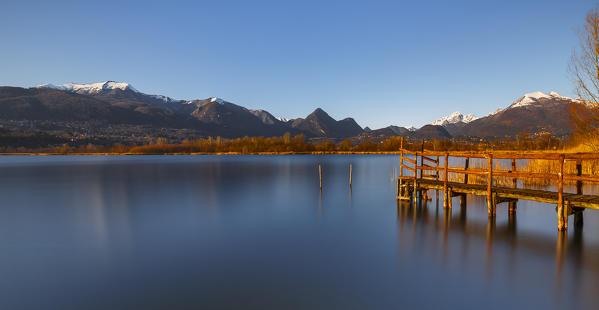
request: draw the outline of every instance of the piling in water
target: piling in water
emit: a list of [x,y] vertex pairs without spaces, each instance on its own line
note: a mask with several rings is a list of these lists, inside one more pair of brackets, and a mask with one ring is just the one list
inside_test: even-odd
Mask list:
[[349,185],[351,189],[352,186],[352,164],[350,164],[349,169]]
[[321,191],[322,189],[322,168],[320,164],[319,165],[318,167],[319,171],[319,185]]

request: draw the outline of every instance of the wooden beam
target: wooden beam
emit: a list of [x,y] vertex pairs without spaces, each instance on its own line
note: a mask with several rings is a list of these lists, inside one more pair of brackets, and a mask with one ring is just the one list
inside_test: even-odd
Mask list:
[[586,182],[599,182],[599,177],[587,176],[582,176],[568,175],[564,175],[564,179],[567,180],[588,181]]
[[400,165],[401,167],[414,172],[415,170],[415,168],[408,166],[407,166],[402,163]]
[[422,156],[423,159],[432,163],[438,164],[439,160],[438,162],[438,159],[434,159],[430,157],[426,156]]
[[403,156],[403,154],[401,154],[401,158],[404,162],[405,161],[409,162],[415,165],[417,164],[416,159],[415,157],[415,159],[411,159],[407,157]]

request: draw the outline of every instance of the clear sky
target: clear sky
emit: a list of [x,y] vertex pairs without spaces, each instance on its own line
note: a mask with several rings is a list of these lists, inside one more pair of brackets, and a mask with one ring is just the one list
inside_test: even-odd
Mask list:
[[595,6],[595,1],[586,0],[500,1],[311,1],[145,1],[136,2],[118,1],[20,1],[3,1],[0,12],[0,85],[28,87],[43,83],[90,82],[109,80],[128,82],[140,91],[183,99],[219,97],[251,109],[261,108],[287,118],[304,117],[319,106],[335,118],[354,117],[360,125],[376,128],[392,125],[422,125],[457,110],[479,116],[508,105],[526,92],[554,90],[563,95],[574,96],[573,86],[566,71],[571,53],[577,42],[575,29],[582,25],[586,12]]

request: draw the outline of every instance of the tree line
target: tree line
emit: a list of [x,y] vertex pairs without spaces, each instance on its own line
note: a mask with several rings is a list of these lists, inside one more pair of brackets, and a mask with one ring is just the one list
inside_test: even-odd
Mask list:
[[474,151],[497,150],[557,150],[562,148],[564,144],[560,138],[549,135],[532,136],[524,132],[514,138],[504,139],[470,141],[466,140],[423,140],[409,139],[399,136],[390,137],[378,143],[368,140],[356,143],[348,139],[335,143],[330,141],[318,142],[309,142],[304,135],[292,136],[288,133],[280,137],[247,137],[231,139],[226,139],[219,137],[210,137],[203,139],[185,140],[180,143],[170,143],[164,138],[157,138],[154,142],[144,145],[130,145],[116,144],[107,146],[88,144],[84,146],[71,146],[67,143],[59,146],[44,148],[30,149],[22,147],[0,149],[3,153],[41,153],[64,154],[92,154],[96,153],[119,154],[225,154],[229,153],[240,154],[257,154],[261,153],[282,154],[337,153],[382,153],[399,152],[400,148],[411,150],[420,150],[421,148],[438,151]]

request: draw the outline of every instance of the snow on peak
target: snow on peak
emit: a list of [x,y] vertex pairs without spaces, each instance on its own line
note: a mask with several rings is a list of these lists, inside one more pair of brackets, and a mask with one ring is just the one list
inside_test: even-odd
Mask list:
[[494,111],[488,114],[488,116],[496,115],[497,114],[503,111],[505,109],[499,108]]
[[224,102],[224,100],[220,98],[214,97],[212,97],[208,99],[210,100],[208,101],[213,102],[217,102],[219,104],[223,104]]
[[66,88],[64,86],[60,85],[56,85],[49,83],[45,83],[47,84],[41,84],[34,87],[35,88],[48,88],[53,89],[66,90]]
[[464,123],[468,123],[478,118],[476,116],[472,114],[464,115],[458,111],[455,112],[449,115],[438,119],[431,123],[433,125],[437,125],[444,126],[449,124],[453,124],[462,122]]
[[417,129],[417,128],[413,126],[410,126],[406,128],[408,130],[412,132],[416,131]]
[[276,117],[276,119],[282,122],[288,122],[289,120],[288,118],[282,117]]
[[556,99],[569,100],[573,100],[573,99],[563,96],[553,91],[548,94],[538,91],[536,92],[528,93],[513,103],[509,108],[521,107],[535,104],[539,103],[539,100],[544,99]]
[[539,91],[535,91],[537,92],[528,93],[523,96],[517,100],[505,109],[499,108],[492,112],[486,116],[491,116],[499,114],[509,109],[534,105],[542,105],[544,100],[562,100],[579,101],[579,99],[574,99],[564,96],[563,96],[558,93],[553,91],[547,94]]
[[105,81],[103,82],[92,83],[84,84],[72,83],[68,83],[60,85],[48,84],[44,84],[36,86],[36,88],[50,88],[68,91],[77,93],[82,94],[95,94],[99,93],[104,90],[111,90],[116,89],[125,90],[129,89],[135,92],[139,92],[128,83],[126,83],[111,81]]
[[477,119],[477,117],[473,114],[466,114],[468,115],[464,115],[464,118],[463,116],[462,122],[467,123],[471,122]]

